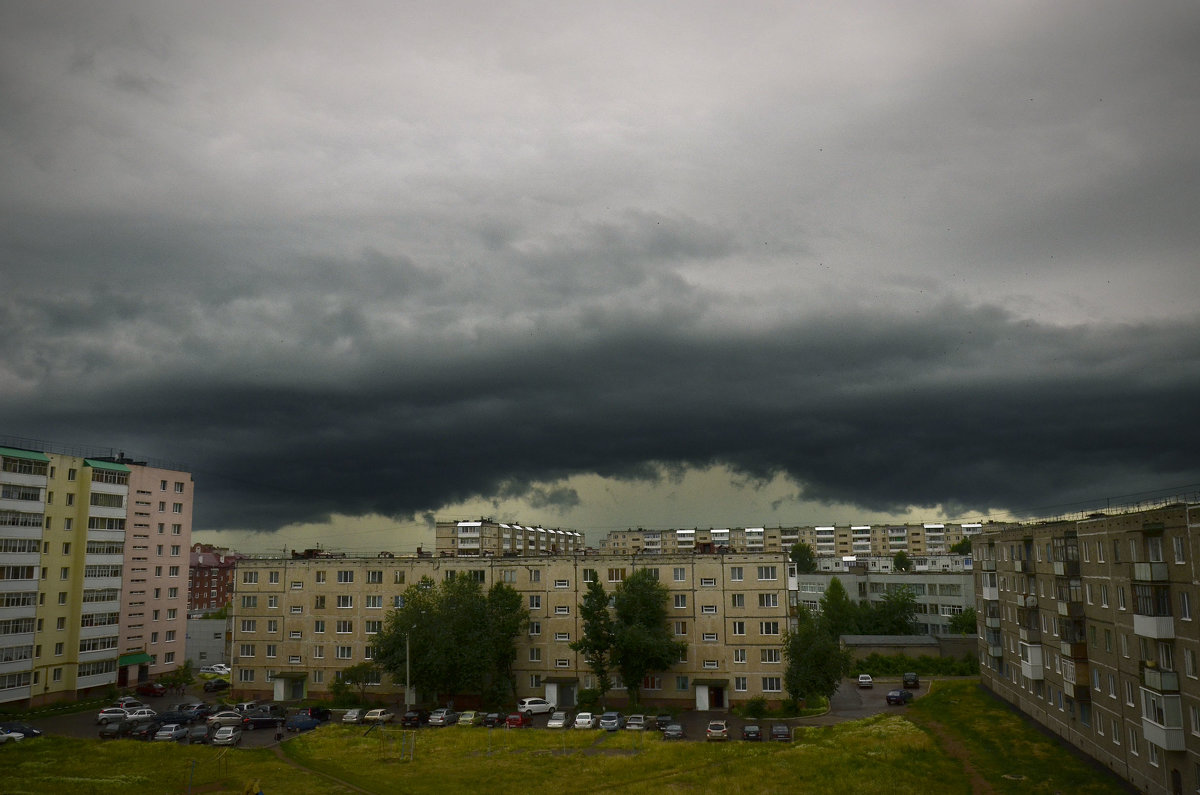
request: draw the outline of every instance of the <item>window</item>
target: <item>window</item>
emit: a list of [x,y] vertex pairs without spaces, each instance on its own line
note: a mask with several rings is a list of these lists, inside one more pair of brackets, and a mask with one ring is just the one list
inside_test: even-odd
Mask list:
[[676,582],[684,582],[686,579],[686,567],[673,567],[673,580]]
[[717,633],[710,632],[702,633],[702,640],[705,642],[715,642],[719,639]]
[[760,635],[779,635],[779,621],[762,621],[760,624]]
[[1190,648],[1184,648],[1184,661],[1185,673],[1188,677],[1197,678],[1198,674],[1197,669],[1197,659],[1195,650]]
[[762,581],[767,580],[777,580],[777,566],[758,566],[758,580]]
[[529,595],[529,608],[532,610],[541,608],[541,595]]
[[554,587],[557,589],[566,589],[570,587],[570,583],[569,579],[556,579],[554,582]]
[[314,620],[314,633],[324,633],[326,625],[325,624],[325,620],[321,619]]
[[289,664],[300,664],[302,660],[300,655],[289,655],[289,661],[288,659]]
[[275,658],[277,655],[277,644],[267,644],[265,656],[268,658]]
[[369,570],[367,573],[367,578],[366,582],[369,584],[382,584],[383,580],[383,570]]
[[366,609],[382,609],[383,605],[383,596],[378,594],[374,595],[366,595]]
[[760,608],[778,608],[778,593],[760,593],[758,596],[758,603]]
[[541,649],[537,647],[531,647],[528,654],[528,658],[530,662],[540,662],[542,658],[541,655]]
[[717,614],[717,607],[714,605],[704,605],[701,609],[701,613],[708,615],[713,615]]
[[339,570],[337,573],[337,583],[354,583],[354,570]]
[[[243,584],[258,584],[258,571],[243,571]],[[160,550],[159,554],[161,554],[161,546]]]
[[767,664],[776,664],[781,662],[781,650],[777,648],[765,648],[760,650],[760,662]]
[[267,620],[267,633],[274,633],[278,631],[278,620],[272,619]]
[[340,645],[336,647],[336,653],[335,655],[337,659],[352,659],[353,653],[352,646]]
[[1181,620],[1192,620],[1190,605],[1190,594],[1186,591],[1181,591],[1179,595],[1180,597],[1180,616]]
[[353,595],[337,595],[337,608],[342,609],[348,609],[353,608]]
[[554,665],[558,668],[566,668],[570,667],[570,662],[568,658],[557,658]]
[[677,636],[682,636],[687,634],[687,621],[673,621],[674,634]]
[[240,644],[240,649],[239,656],[244,657],[255,657],[255,648],[254,644]]
[[560,642],[569,642],[571,638],[569,632],[556,632],[554,636],[555,641]]
[[324,645],[318,645],[313,647],[313,657],[316,659],[324,659]]
[[182,535],[182,525],[175,522],[172,526],[172,534],[177,535]]
[[743,567],[739,566],[734,566],[730,568],[730,580],[737,582],[743,581],[744,576],[743,573]]
[[302,630],[289,630],[289,639],[298,639],[296,640],[302,639]]
[[744,676],[734,676],[734,687],[735,691],[743,692],[747,690],[748,677]]
[[529,582],[540,582],[540,576],[541,572],[540,569],[529,569]]
[[747,658],[746,649],[742,648],[734,649],[733,660],[734,663],[747,663]]
[[554,609],[555,615],[570,615],[570,605],[557,605]]
[[339,620],[335,622],[335,632],[339,634],[348,634],[353,632],[353,620]]
[[620,582],[624,580],[626,570],[623,568],[609,568],[607,571],[607,578],[609,582]]
[[364,622],[364,630],[366,634],[379,634],[382,630],[383,620],[368,620]]
[[530,621],[528,627],[528,634],[531,636],[540,636],[540,622],[536,621]]
[[252,619],[243,619],[241,622],[241,632],[246,633],[251,633],[256,632],[256,620]]
[[598,578],[598,574],[596,570],[592,569],[583,569],[583,581],[586,583],[596,582]]
[[703,587],[716,587],[716,578],[702,577],[699,584]]
[[277,609],[279,605],[278,602],[278,595],[269,595],[267,599],[267,607]]
[[255,673],[254,669],[240,668],[238,670],[238,678],[240,682],[255,682]]
[[702,667],[706,669],[718,669],[719,665],[717,660],[703,660]]
[[531,689],[536,689],[541,687],[542,680],[540,674],[531,674],[529,678],[529,685]]
[[326,572],[322,570],[315,571],[315,583],[322,584],[326,582]]
[[176,514],[183,514],[183,504],[177,502],[172,504],[172,512]]
[[687,606],[687,594],[675,594],[673,598],[674,600],[674,607],[677,609],[685,609]]
[[1186,538],[1181,536],[1176,536],[1172,538],[1174,554],[1174,562],[1178,564],[1184,563],[1186,559]]
[[689,684],[689,677],[685,675],[676,675],[676,689],[679,690],[684,691],[688,690]]
[[762,688],[763,692],[782,692],[781,677],[775,676],[762,677]]
[[326,597],[323,595],[319,595],[314,598],[314,609],[320,610],[325,609],[326,605]]

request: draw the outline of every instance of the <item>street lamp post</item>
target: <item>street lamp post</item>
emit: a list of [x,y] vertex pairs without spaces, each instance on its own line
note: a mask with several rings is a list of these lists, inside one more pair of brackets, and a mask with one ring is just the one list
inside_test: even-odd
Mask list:
[[409,701],[411,689],[410,680],[410,633],[406,633],[406,679],[405,702],[405,712],[409,712]]

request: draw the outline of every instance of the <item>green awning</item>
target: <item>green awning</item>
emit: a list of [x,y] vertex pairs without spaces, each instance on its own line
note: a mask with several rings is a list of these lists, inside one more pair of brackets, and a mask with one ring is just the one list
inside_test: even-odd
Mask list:
[[124,472],[130,472],[130,468],[122,464],[111,462],[92,459],[84,459],[85,466],[87,466],[98,469],[103,469]]
[[5,447],[0,447],[0,455],[7,457],[20,458],[42,462],[49,462],[50,460],[48,456],[40,452],[31,451]]
[[118,660],[118,667],[124,667],[129,665],[142,664],[148,664],[153,662],[154,658],[151,654],[143,652],[133,653],[120,656]]
[[277,671],[272,674],[272,679],[299,680],[307,679],[308,673],[304,671]]

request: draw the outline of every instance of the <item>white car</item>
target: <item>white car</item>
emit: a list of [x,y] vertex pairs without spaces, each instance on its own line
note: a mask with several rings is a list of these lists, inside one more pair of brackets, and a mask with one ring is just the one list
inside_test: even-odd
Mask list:
[[870,674],[860,674],[857,681],[859,688],[873,688],[873,680]]
[[154,710],[149,708],[141,708],[137,709],[127,710],[127,718],[130,720],[137,721],[144,720],[155,717],[158,713]]
[[129,717],[129,713],[126,709],[119,707],[109,707],[101,710],[97,717],[97,724],[104,725],[112,721],[121,721],[125,720]]
[[547,728],[557,729],[568,728],[571,724],[568,713],[564,711],[556,711],[551,714],[547,724]]
[[367,712],[363,717],[363,723],[388,723],[392,721],[394,717],[394,713],[385,709],[374,709]]
[[542,698],[524,698],[519,701],[517,707],[517,711],[524,714],[536,714],[552,712],[556,710],[556,705]]
[[9,742],[9,741],[18,742],[24,739],[24,734],[19,732],[6,731],[0,730],[0,745]]
[[356,708],[354,709],[350,709],[343,715],[342,722],[348,724],[355,724],[362,723],[364,711]]
[[599,718],[591,712],[581,712],[576,717],[574,724],[574,728],[579,729],[596,729],[599,724]]
[[211,744],[215,746],[219,745],[224,746],[236,746],[240,744],[242,737],[242,729],[238,726],[220,726],[212,736]]
[[223,663],[200,667],[200,674],[214,674],[224,676],[230,675],[231,671],[230,667]]
[[187,734],[187,727],[181,724],[165,724],[158,729],[153,738],[156,741],[176,741],[184,738]]

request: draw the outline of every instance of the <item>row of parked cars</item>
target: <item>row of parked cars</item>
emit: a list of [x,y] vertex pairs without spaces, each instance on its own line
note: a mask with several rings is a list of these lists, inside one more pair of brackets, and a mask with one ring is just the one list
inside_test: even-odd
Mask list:
[[314,728],[331,717],[330,709],[321,707],[306,708],[288,718],[285,707],[275,704],[241,703],[232,708],[222,708],[202,702],[187,702],[176,705],[170,710],[161,713],[127,695],[114,706],[102,709],[97,716],[101,737],[208,743],[216,745],[239,745],[244,731],[273,728],[299,732]]

